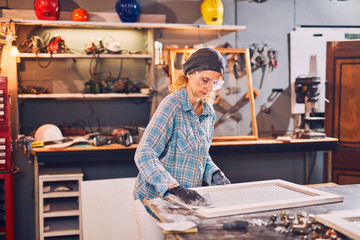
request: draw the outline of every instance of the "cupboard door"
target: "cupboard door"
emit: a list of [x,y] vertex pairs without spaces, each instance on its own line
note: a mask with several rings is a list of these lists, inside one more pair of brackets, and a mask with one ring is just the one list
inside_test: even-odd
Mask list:
[[[338,170],[345,171],[360,171],[360,96],[360,41],[341,41],[339,42],[328,42],[327,47],[327,81],[326,98],[331,102],[326,105],[325,114],[325,131],[327,136],[335,137],[339,139],[338,149],[333,153],[333,170],[335,174]],[[333,181],[341,184],[347,182],[341,181],[334,175]],[[351,179],[356,183],[360,183],[360,179]]]

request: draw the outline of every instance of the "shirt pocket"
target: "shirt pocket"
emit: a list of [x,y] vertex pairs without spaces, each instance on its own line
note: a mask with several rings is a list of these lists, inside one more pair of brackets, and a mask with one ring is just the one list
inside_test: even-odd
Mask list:
[[186,131],[182,129],[182,130],[177,131],[177,134],[176,149],[178,153],[191,154],[194,148],[194,143],[195,139],[193,134],[192,131]]

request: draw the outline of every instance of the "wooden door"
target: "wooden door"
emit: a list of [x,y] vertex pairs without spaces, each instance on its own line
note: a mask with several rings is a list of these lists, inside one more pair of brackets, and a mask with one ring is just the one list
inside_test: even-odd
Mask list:
[[326,76],[327,80],[326,97],[330,102],[325,107],[325,131],[327,136],[335,137],[339,139],[338,149],[333,152],[333,177],[332,181],[341,184],[345,184],[360,183],[360,41],[337,41],[327,43],[327,63]]

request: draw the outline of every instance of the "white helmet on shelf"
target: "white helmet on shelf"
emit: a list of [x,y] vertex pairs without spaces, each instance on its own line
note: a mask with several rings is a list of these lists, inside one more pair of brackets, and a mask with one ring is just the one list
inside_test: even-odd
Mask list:
[[51,142],[52,141],[54,142],[63,140],[64,139],[62,134],[59,128],[56,126],[52,124],[44,124],[37,129],[35,133],[35,141]]

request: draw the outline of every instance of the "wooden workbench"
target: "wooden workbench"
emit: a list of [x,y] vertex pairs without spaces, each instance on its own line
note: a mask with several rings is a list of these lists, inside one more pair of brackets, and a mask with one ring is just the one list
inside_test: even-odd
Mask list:
[[[214,140],[211,145],[212,147],[210,151],[217,151],[221,150],[225,147],[237,152],[238,153],[259,153],[259,151],[264,152],[275,152],[298,151],[311,151],[334,150],[337,146],[338,139],[336,138],[327,137],[322,139],[293,139],[290,141],[278,141],[274,139],[266,138],[255,140],[233,141],[218,141]],[[33,148],[31,152],[33,156],[36,155],[48,153],[61,152],[73,152],[96,151],[105,151],[120,150],[124,151],[135,152],[138,144],[133,144],[129,147],[123,146],[119,144],[111,144],[109,145],[100,146],[78,147],[69,147],[61,149],[55,149],[43,147],[37,148]]]
[[[281,240],[290,239],[301,239],[301,235],[294,235],[277,232],[274,229],[274,227],[261,225],[251,224],[253,222],[264,222],[269,221],[270,217],[275,214],[279,217],[281,209],[277,210],[246,214],[237,215],[207,219],[200,218],[191,210],[181,207],[181,205],[175,205],[167,199],[156,198],[148,200],[149,205],[156,214],[161,218],[163,222],[171,222],[175,219],[189,220],[197,223],[198,224],[209,226],[226,222],[230,222],[240,220],[245,220],[251,222],[245,230],[205,230],[199,229],[197,233],[178,233],[173,235],[178,239],[191,240],[199,240],[205,239],[209,240],[238,239],[277,239]],[[292,208],[286,209],[290,213],[288,214],[293,216],[304,211],[310,214],[322,214],[331,211],[339,210],[360,209],[360,184],[354,185],[333,185],[325,187],[316,187],[317,189],[339,195],[344,196],[344,201],[340,203],[336,203],[317,205],[305,207]]]
[[[35,229],[38,229],[39,218],[38,213],[39,200],[38,195],[39,172],[43,169],[52,168],[81,168],[84,173],[84,180],[94,180],[124,177],[135,177],[138,171],[133,160],[137,145],[136,143],[128,147],[116,144],[101,146],[85,146],[69,147],[61,149],[54,149],[42,147],[32,149],[31,153],[33,161],[33,171],[28,174],[30,178],[29,181],[34,180],[34,206]],[[289,142],[276,141],[275,139],[264,139],[244,141],[225,141],[213,142],[210,151],[210,156],[219,155],[225,160],[229,154],[257,154],[287,152],[301,152],[324,151],[328,152],[328,169],[327,171],[328,179],[331,179],[331,151],[336,149],[338,140],[334,138],[327,138],[323,139],[294,139]],[[305,158],[305,172],[307,175],[308,169],[308,159]],[[25,219],[23,225],[27,224]]]
[[[225,156],[228,154],[247,154],[270,153],[293,152],[305,152],[305,179],[308,179],[309,163],[308,152],[323,151],[327,154],[327,158],[325,179],[329,182],[332,180],[332,167],[331,160],[332,156],[331,152],[337,148],[338,140],[339,139],[327,137],[322,139],[293,139],[290,141],[278,141],[274,139],[264,139],[241,141],[213,141],[210,150],[210,155],[220,154]],[[127,147],[117,144],[112,144],[110,145],[82,147],[69,147],[61,149],[41,148],[34,148],[31,152],[37,164],[47,165],[46,164],[87,161],[97,161],[104,158],[104,154],[108,155],[107,159],[133,159],[137,147],[137,143]],[[71,158],[67,157],[71,154]],[[37,169],[35,169],[36,174]]]

